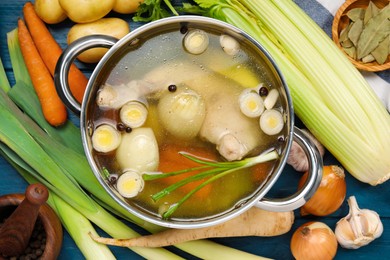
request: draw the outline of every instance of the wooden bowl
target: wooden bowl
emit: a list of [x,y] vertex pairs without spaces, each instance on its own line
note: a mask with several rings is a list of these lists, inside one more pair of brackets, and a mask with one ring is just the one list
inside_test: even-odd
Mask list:
[[[57,259],[61,249],[63,237],[63,231],[61,223],[58,217],[51,207],[47,204],[43,204],[39,210],[38,217],[41,221],[45,230],[46,236],[46,240],[45,249],[40,259],[46,260]],[[23,200],[24,200],[25,196],[24,194],[11,194],[7,195],[0,196],[0,218],[5,219],[12,214],[12,213]]]
[[[348,26],[350,20],[347,16],[348,11],[354,8],[367,8],[368,4],[369,4],[370,0],[346,0],[344,4],[340,7],[336,13],[333,21],[332,30],[332,36],[333,40],[340,49],[344,52],[344,51],[339,41],[339,36],[341,31]],[[390,68],[390,54],[385,63],[381,65],[376,62],[377,61],[366,63],[356,60],[352,58],[346,54],[348,58],[355,66],[357,68],[361,70],[374,72],[386,70]],[[371,0],[377,7],[382,8],[389,4],[390,0]]]

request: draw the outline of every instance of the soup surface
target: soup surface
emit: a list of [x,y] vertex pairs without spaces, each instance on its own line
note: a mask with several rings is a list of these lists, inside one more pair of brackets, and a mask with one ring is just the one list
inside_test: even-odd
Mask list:
[[[200,188],[198,186],[212,177],[212,167],[207,168],[185,156],[187,154],[207,161],[232,162],[259,155],[267,150],[280,148],[284,143],[287,130],[285,125],[286,117],[278,89],[280,88],[263,60],[240,40],[228,35],[220,35],[212,31],[183,27],[178,29],[156,34],[147,39],[141,39],[129,49],[107,75],[96,96],[96,105],[93,112],[94,130],[92,136],[93,156],[98,166],[106,176],[111,186],[131,205],[138,210],[159,216],[178,203],[186,194],[193,193],[170,215],[171,219],[200,219],[218,215],[237,207],[260,189],[275,166],[276,160],[233,171]],[[261,117],[269,111],[275,112],[277,116],[271,115],[269,119],[264,119],[272,131],[264,130],[260,125]],[[147,180],[146,176],[161,176],[181,170],[185,172],[174,176]],[[179,186],[164,193],[159,192],[173,185]],[[191,177],[195,179],[183,185],[178,184]],[[203,173],[205,178],[193,177]],[[109,126],[111,133],[102,127]]]

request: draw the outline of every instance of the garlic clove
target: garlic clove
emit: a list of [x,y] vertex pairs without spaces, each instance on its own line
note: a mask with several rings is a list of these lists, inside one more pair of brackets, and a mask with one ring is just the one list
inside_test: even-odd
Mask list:
[[359,209],[355,196],[351,196],[348,200],[350,211],[348,215],[337,222],[335,230],[336,237],[340,245],[345,248],[352,249],[356,249],[360,247],[368,244],[378,237],[380,237],[383,232],[383,225],[378,214],[374,211],[367,209]]

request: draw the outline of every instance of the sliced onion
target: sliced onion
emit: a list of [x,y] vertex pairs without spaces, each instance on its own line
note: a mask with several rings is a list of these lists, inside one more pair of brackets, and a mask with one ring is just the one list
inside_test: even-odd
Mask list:
[[94,149],[95,150],[99,152],[106,153],[110,152],[116,149],[119,145],[121,141],[121,136],[119,132],[112,126],[107,124],[103,124],[103,125],[98,126],[95,130],[92,136],[92,145]]
[[192,30],[185,36],[184,41],[184,46],[187,51],[192,54],[200,54],[204,52],[208,47],[209,43],[209,38],[206,32],[202,30],[196,29],[197,30]]
[[273,109],[269,109],[271,110],[265,110],[260,117],[260,127],[263,132],[268,135],[275,135],[279,133],[280,133],[284,126],[284,121],[282,113],[277,110]]
[[240,95],[239,99],[239,103],[241,112],[246,116],[251,118],[255,118],[260,116],[263,113],[264,109],[264,104],[263,100],[258,93],[257,93],[250,91],[245,91]]
[[147,108],[142,103],[135,101],[131,101],[122,106],[120,110],[120,118],[123,123],[128,126],[132,128],[136,128],[142,126],[145,122],[147,118],[148,112]]
[[132,170],[127,171],[121,175],[119,177],[116,184],[118,192],[124,197],[127,198],[135,197],[142,190],[144,186],[144,181],[140,173],[137,172]]

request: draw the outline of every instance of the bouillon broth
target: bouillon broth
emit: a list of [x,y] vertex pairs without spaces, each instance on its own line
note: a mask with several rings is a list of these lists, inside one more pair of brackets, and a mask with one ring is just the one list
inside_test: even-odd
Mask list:
[[[246,45],[232,36],[227,36],[227,43],[222,42],[221,35],[211,30],[181,27],[176,30],[156,34],[147,39],[140,39],[136,44],[130,45],[128,50],[107,75],[97,94],[93,115],[94,136],[100,126],[109,125],[116,132],[113,137],[105,132],[100,135],[101,149],[94,145],[93,157],[98,167],[104,171],[110,183],[124,198],[131,205],[139,210],[159,216],[205,180],[201,179],[182,186],[154,202],[151,196],[189,176],[202,172],[202,170],[154,180],[130,179],[145,174],[161,174],[201,166],[178,152],[183,152],[209,160],[221,161],[236,161],[255,156],[271,148],[278,149],[287,135],[287,128],[284,124],[275,134],[267,134],[261,129],[259,121],[260,116],[255,108],[259,101],[263,111],[272,110],[278,111],[282,117],[282,123],[287,121],[281,99],[276,95],[273,101],[266,100],[273,90],[279,89],[279,82],[274,82],[266,63]],[[238,170],[212,182],[195,193],[173,213],[171,219],[200,219],[218,215],[237,207],[262,187],[277,162],[272,161],[249,168]],[[130,183],[118,183],[125,172],[129,173]],[[201,34],[186,42],[186,38],[194,30]],[[127,189],[125,193],[120,191],[119,184]],[[244,98],[249,92],[251,97]],[[113,147],[108,149],[107,142]]]

